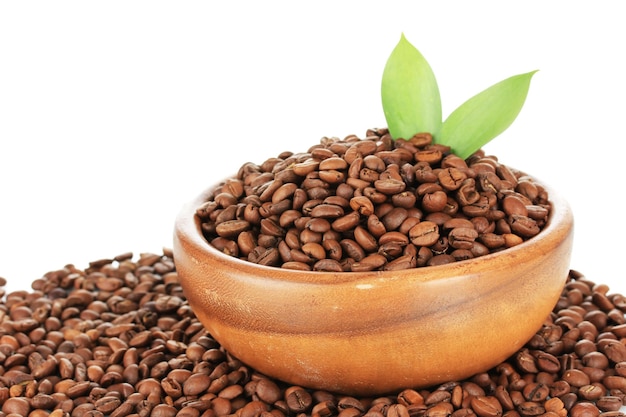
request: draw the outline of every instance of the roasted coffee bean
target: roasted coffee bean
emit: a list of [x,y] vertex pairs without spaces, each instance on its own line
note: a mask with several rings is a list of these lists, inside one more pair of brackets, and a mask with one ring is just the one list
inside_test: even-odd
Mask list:
[[474,178],[466,178],[460,186],[457,191],[454,195],[456,199],[461,207],[467,206],[476,203],[480,198],[480,194],[476,188],[476,184]]
[[302,245],[301,250],[313,260],[320,260],[326,258],[326,253],[324,248],[321,244],[313,242],[309,242]]
[[398,402],[407,406],[418,404],[424,404],[424,397],[417,391],[413,389],[407,389],[400,392],[397,397],[398,398]]
[[418,151],[414,157],[417,162],[424,162],[430,165],[434,165],[441,161],[443,156],[442,152],[438,149],[427,149],[429,150]]
[[562,376],[563,380],[567,382],[571,386],[580,388],[581,387],[590,384],[590,380],[587,374],[578,369],[569,369],[564,372]]
[[282,394],[280,389],[278,385],[273,381],[269,379],[265,378],[260,378],[256,383],[255,388],[255,392],[258,397],[263,401],[268,404],[274,404],[282,398]]
[[502,415],[502,406],[496,397],[490,396],[476,396],[471,398],[470,404],[475,413],[480,417],[498,417]]
[[382,217],[382,221],[387,231],[397,230],[400,226],[408,217],[408,212],[405,208],[401,207],[394,207],[383,216]]
[[626,346],[616,341],[607,340],[606,342],[599,344],[601,350],[612,362],[616,363],[625,362],[626,360]]
[[301,413],[307,411],[311,407],[313,403],[313,399],[310,393],[301,387],[294,386],[286,389],[284,395],[286,403],[290,411],[296,413]]
[[525,417],[538,416],[544,414],[546,410],[540,403],[529,401],[527,401],[522,403],[517,406],[520,415]]
[[515,195],[507,195],[502,201],[502,208],[505,213],[509,216],[517,215],[524,216],[528,216],[528,211],[526,203],[519,197]]
[[397,258],[403,254],[407,245],[397,242],[387,242],[389,243],[384,243],[379,246],[378,251],[379,254],[390,260]]
[[515,404],[514,404],[510,394],[506,388],[506,387],[502,385],[498,385],[494,391],[494,396],[498,399],[503,409],[509,411],[515,409]]
[[364,216],[368,216],[374,213],[374,205],[370,199],[365,196],[354,196],[350,201],[350,205],[351,209],[355,211]]
[[309,230],[316,233],[325,233],[331,230],[331,226],[329,221],[324,218],[313,218],[306,222],[305,226],[305,230]]
[[310,173],[316,171],[319,167],[320,161],[316,159],[310,158],[302,162],[297,163],[292,166],[293,171],[296,175],[304,177]]
[[311,217],[316,218],[329,218],[334,219],[342,217],[344,215],[344,211],[342,207],[337,205],[329,204],[319,204],[314,207],[311,211]]
[[602,382],[604,386],[610,390],[616,389],[621,391],[626,392],[626,378],[620,376],[612,375],[608,375],[603,378]]
[[474,246],[474,242],[478,237],[478,233],[474,228],[462,227],[455,227],[449,232],[448,237],[449,244],[454,248],[459,249],[470,249]]
[[505,233],[501,236],[503,236],[505,244],[504,245],[506,248],[510,248],[518,245],[522,243],[524,239],[520,236],[512,233]]
[[378,249],[378,242],[374,236],[369,233],[366,229],[360,226],[357,226],[354,231],[354,238],[356,242],[360,245],[363,250],[369,253],[376,252]]
[[540,232],[540,228],[536,221],[524,215],[516,214],[511,215],[509,223],[512,231],[520,236],[525,237],[531,237],[536,235]]
[[403,247],[409,245],[409,238],[404,234],[399,232],[393,231],[389,231],[379,236],[378,242],[382,245],[391,244],[397,244]]
[[603,396],[598,398],[596,402],[596,406],[602,411],[606,412],[607,411],[618,411],[623,406],[623,402],[622,398],[615,396]]
[[340,243],[336,239],[330,238],[326,238],[328,239],[323,239],[321,243],[327,254],[330,259],[338,261],[342,259],[343,253]]
[[402,404],[392,404],[394,405],[390,405],[387,409],[387,417],[409,417],[409,412],[406,406]]
[[2,412],[6,414],[12,414],[18,416],[25,416],[29,415],[31,408],[30,404],[26,398],[18,396],[6,399],[2,405]]
[[409,232],[409,237],[412,243],[417,246],[430,246],[434,244],[438,241],[440,236],[439,231],[439,227],[434,223],[430,221],[423,221],[414,226]]
[[583,399],[586,400],[596,401],[597,400],[604,395],[606,390],[601,386],[596,383],[594,384],[586,385],[579,388],[578,392],[578,396]]
[[345,232],[352,229],[358,225],[360,221],[360,216],[358,212],[354,211],[345,215],[334,220],[331,224],[332,229],[338,232]]
[[535,358],[538,370],[539,370],[551,373],[558,373],[560,370],[560,363],[558,359],[553,355],[549,353],[542,351],[536,351],[532,353]]
[[390,261],[383,265],[383,270],[388,271],[394,271],[415,268],[417,265],[417,258],[413,255],[407,254],[398,257]]
[[[376,237],[380,237],[386,233],[387,231],[382,221],[374,214],[370,214],[367,219],[367,229],[372,235]],[[379,242],[380,244],[384,244],[384,242]]]
[[366,254],[362,247],[355,241],[351,239],[343,239],[340,243],[342,249],[342,253],[348,256],[347,257],[356,261],[359,261],[364,258]]
[[416,188],[415,193],[420,197],[424,197],[425,195],[444,190],[442,186],[439,183],[435,182],[426,182],[421,184]]
[[522,392],[527,401],[535,401],[533,402],[544,401],[548,397],[549,393],[549,387],[542,383],[533,382],[528,384],[523,388]]
[[515,356],[516,363],[518,368],[524,372],[529,373],[537,373],[538,370],[535,357],[526,349],[522,348]]
[[331,157],[326,159],[325,159],[319,163],[319,170],[323,171],[330,170],[343,170],[348,168],[348,164],[343,158],[337,157]]
[[600,410],[593,403],[587,402],[580,402],[573,405],[569,411],[569,415],[572,417],[600,416]]
[[437,191],[425,194],[422,198],[421,204],[423,209],[425,212],[434,213],[443,211],[448,203],[448,198],[447,194],[443,191]]
[[121,399],[111,395],[109,396],[105,396],[95,401],[94,405],[96,410],[104,414],[109,414],[121,405]]
[[586,366],[593,368],[604,369],[608,368],[609,364],[609,360],[604,354],[600,352],[595,351],[593,352],[589,352],[582,356],[582,363]]
[[338,261],[333,259],[324,259],[316,262],[313,266],[313,270],[317,271],[334,272],[338,272],[347,271],[351,270],[344,259],[342,264]]
[[382,267],[387,263],[387,259],[382,255],[374,253],[376,254],[371,254],[352,264],[350,269],[354,272],[360,272],[376,270]]
[[458,189],[467,178],[467,175],[462,171],[456,168],[452,167],[448,167],[439,171],[438,176],[439,181],[442,186],[447,190],[453,191]]
[[417,198],[414,192],[403,191],[403,192],[396,194],[392,195],[391,200],[394,206],[403,208],[407,209],[414,208],[416,204]]

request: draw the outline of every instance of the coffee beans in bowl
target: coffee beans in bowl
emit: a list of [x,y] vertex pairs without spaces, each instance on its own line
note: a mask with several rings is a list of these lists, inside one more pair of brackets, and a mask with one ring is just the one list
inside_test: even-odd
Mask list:
[[212,335],[233,355],[263,373],[295,385],[355,395],[370,395],[391,392],[406,387],[424,387],[480,373],[509,357],[532,337],[555,305],[568,274],[573,225],[571,209],[557,193],[531,177],[479,152],[464,161],[444,146],[432,144],[430,134],[418,134],[408,140],[391,140],[385,128],[368,130],[365,137],[323,138],[319,144],[300,154],[286,152],[259,164],[245,163],[237,174],[208,189],[183,208],[176,222],[173,248],[181,285],[194,312]]

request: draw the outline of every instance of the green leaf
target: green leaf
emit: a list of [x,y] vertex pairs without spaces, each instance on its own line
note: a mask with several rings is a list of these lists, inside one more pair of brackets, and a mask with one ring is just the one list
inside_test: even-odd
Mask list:
[[515,75],[500,82],[475,95],[453,111],[443,123],[442,127],[435,139],[436,142],[449,146],[455,154],[464,159],[470,156],[491,140],[508,128],[517,117],[526,99],[531,79],[536,71]]
[[435,133],[441,128],[442,113],[439,89],[431,67],[422,55],[403,35],[391,54],[384,69],[381,88],[382,104],[387,123],[391,136],[395,139],[401,138],[408,139],[417,133],[424,132]]

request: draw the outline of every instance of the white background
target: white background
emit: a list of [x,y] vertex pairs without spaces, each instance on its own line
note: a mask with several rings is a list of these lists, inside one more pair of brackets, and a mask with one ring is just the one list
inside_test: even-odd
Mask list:
[[32,280],[69,262],[84,268],[90,261],[127,252],[158,252],[171,245],[173,222],[181,206],[207,186],[233,172],[245,161],[260,162],[285,150],[302,151],[326,136],[364,135],[366,128],[386,125],[380,102],[380,81],[384,64],[402,32],[428,59],[438,78],[445,116],[470,96],[508,76],[537,69],[525,107],[512,127],[485,148],[502,162],[537,176],[567,197],[575,213],[576,229],[572,266],[596,282],[609,284],[614,292],[626,292],[623,241],[626,231],[623,207],[624,180],[624,128],[626,87],[624,49],[626,30],[622,2],[532,1],[515,2],[489,1],[394,2],[330,1],[302,2],[164,2],[160,1],[54,2],[0,2],[0,275],[9,280],[8,290],[28,289]]

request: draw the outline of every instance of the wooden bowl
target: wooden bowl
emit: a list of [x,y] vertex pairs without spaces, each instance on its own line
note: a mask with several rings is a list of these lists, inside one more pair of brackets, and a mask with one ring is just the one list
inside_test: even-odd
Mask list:
[[262,266],[225,255],[209,245],[202,235],[195,211],[208,197],[208,190],[184,207],[176,220],[173,246],[175,262],[184,293],[196,315],[216,340],[235,357],[264,374],[295,385],[353,395],[375,395],[393,392],[406,388],[417,388],[469,377],[499,364],[522,347],[541,326],[557,302],[568,274],[573,237],[573,215],[569,206],[554,190],[547,188],[552,206],[549,222],[539,235],[513,248],[474,259],[449,264],[393,272],[337,273],[296,271]]

